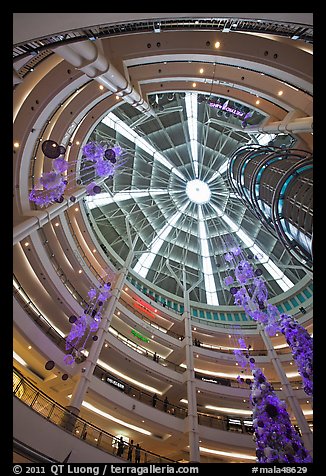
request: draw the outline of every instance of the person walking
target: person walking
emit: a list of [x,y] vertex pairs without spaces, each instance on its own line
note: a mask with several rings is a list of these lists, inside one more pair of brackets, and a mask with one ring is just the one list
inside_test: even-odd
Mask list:
[[118,440],[118,445],[117,456],[121,457],[123,456],[124,448],[124,444],[123,439],[121,436],[119,442]]
[[129,444],[127,459],[128,461],[132,462],[133,446],[133,440],[131,440]]
[[135,463],[140,463],[140,447],[138,442],[135,449]]
[[163,403],[163,408],[165,412],[167,412],[167,408],[169,403],[167,396],[166,396]]
[[155,407],[156,407],[157,398],[158,398],[156,393],[155,393],[152,398],[152,406]]

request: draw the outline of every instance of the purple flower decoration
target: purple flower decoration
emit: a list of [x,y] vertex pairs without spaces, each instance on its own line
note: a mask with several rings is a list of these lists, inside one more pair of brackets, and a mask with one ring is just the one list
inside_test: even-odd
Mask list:
[[234,282],[234,280],[232,276],[228,276],[226,277],[225,277],[224,281],[225,285],[229,286],[230,285]]

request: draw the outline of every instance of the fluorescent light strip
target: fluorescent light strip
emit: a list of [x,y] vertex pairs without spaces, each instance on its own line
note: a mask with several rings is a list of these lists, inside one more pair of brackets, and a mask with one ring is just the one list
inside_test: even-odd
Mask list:
[[[233,379],[237,379],[237,378],[239,374],[237,373],[227,373],[211,371],[197,368],[194,368],[195,371],[205,375],[207,375],[219,377],[223,377]],[[251,375],[242,375],[240,376],[245,379],[247,378],[251,379],[255,378]],[[180,363],[180,367],[187,368],[186,364],[182,363],[181,365]]]
[[209,254],[208,244],[206,230],[203,216],[202,207],[198,204],[198,230],[200,241],[202,261],[202,268],[204,276],[205,287],[206,297],[207,303],[211,305],[219,305],[219,302],[216,290],[211,261]]
[[[294,285],[284,274],[272,261],[263,251],[260,247],[256,245],[250,237],[241,229],[234,223],[234,221],[224,214],[222,214],[221,217],[230,228],[233,233],[234,231],[244,244],[245,243],[254,255],[261,255],[260,262],[271,275],[278,283],[282,290],[286,291],[293,287]],[[211,202],[211,206],[219,213],[222,211]]]
[[99,206],[104,206],[111,203],[125,201],[131,199],[166,194],[168,190],[164,189],[165,190],[146,190],[144,191],[140,190],[136,190],[125,192],[119,192],[113,195],[111,193],[105,192],[98,194],[95,196],[89,196],[85,197],[88,204],[89,210]]
[[113,421],[126,427],[146,435],[152,435],[152,433],[142,428],[128,423],[124,421],[114,417],[111,415],[101,410],[89,403],[83,400],[82,405],[82,406],[95,413],[109,420]]
[[153,240],[150,246],[150,251],[146,252],[141,255],[134,268],[134,271],[138,273],[142,277],[146,278],[149,270],[156,256],[168,235],[173,227],[181,216],[184,210],[188,206],[188,202],[183,206],[181,211],[177,212],[168,220],[166,224]]
[[127,125],[111,112],[101,121],[109,127],[115,130],[122,135],[146,152],[152,156],[159,162],[170,170],[176,175],[178,175],[181,179],[186,180],[183,174],[160,153],[156,151],[154,147]]
[[232,458],[246,459],[249,460],[256,461],[256,456],[252,456],[245,454],[229,452],[217,450],[215,450],[203,447],[199,447],[200,452],[204,452],[212,454],[224,456]]
[[23,358],[18,355],[14,350],[13,353],[13,358],[19,363],[25,367],[29,366],[28,365]]
[[197,127],[197,110],[198,108],[197,93],[188,92],[185,97],[185,101],[187,117],[187,121],[189,133],[190,141],[190,145],[195,175],[197,179],[199,174],[198,165],[198,150]]
[[[13,280],[13,284],[16,289],[17,289],[18,293],[24,301],[27,305],[28,304],[31,309],[39,316],[40,312],[25,294],[23,290],[19,289],[19,287],[15,280]],[[56,331],[61,337],[65,337],[67,335],[66,334],[62,332],[59,328],[55,326],[47,316],[43,313],[42,314],[42,315],[45,319]]]
[[205,405],[206,410],[207,409],[214,410],[220,412],[231,414],[244,415],[250,416],[252,415],[252,411],[241,409],[232,408],[215,406],[211,405]]
[[118,371],[99,359],[98,358],[97,362],[99,365],[115,375],[116,375],[127,381],[136,385],[137,386],[149,391],[153,393],[158,393],[156,394],[162,395],[163,392],[162,392],[155,388],[142,383],[137,380],[133,379],[126,375]]

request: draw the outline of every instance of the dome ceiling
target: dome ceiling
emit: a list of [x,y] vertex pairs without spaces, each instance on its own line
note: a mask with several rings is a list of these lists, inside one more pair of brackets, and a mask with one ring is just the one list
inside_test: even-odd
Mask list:
[[[189,286],[202,279],[189,295],[191,299],[198,302],[219,305],[232,304],[232,297],[223,282],[228,267],[223,257],[226,251],[235,244],[239,244],[263,271],[269,288],[269,297],[273,297],[290,288],[306,274],[278,241],[265,230],[260,223],[233,193],[229,185],[226,172],[228,159],[235,150],[249,143],[259,143],[260,135],[247,132],[243,120],[252,125],[260,123],[265,117],[258,111],[251,110],[245,105],[223,98],[205,96],[194,92],[175,92],[149,95],[148,101],[156,112],[156,116],[146,116],[125,102],[111,110],[93,130],[89,140],[119,143],[125,152],[123,164],[113,178],[108,178],[102,185],[101,193],[84,201],[90,221],[103,249],[122,265],[130,249],[128,235],[133,241],[136,236],[135,252],[130,271],[137,279],[147,281],[174,295],[184,295],[176,279],[171,278],[171,267],[182,282],[182,270],[184,265]],[[292,136],[283,136],[283,140],[293,142]],[[227,112],[226,106],[238,112]]]

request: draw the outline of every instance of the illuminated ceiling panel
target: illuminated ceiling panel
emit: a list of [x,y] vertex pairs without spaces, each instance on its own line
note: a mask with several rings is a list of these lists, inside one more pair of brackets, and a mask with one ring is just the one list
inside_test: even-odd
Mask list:
[[[126,227],[126,218],[133,238],[138,236],[131,271],[139,279],[144,279],[153,284],[174,295],[182,297],[182,290],[176,280],[172,278],[166,260],[182,281],[182,267],[185,266],[188,285],[201,281],[191,292],[190,299],[201,303],[225,305],[233,304],[232,297],[223,284],[227,271],[224,255],[231,244],[238,243],[246,253],[254,255],[254,263],[263,266],[270,298],[288,290],[306,274],[278,241],[265,230],[262,225],[232,192],[225,172],[229,158],[235,150],[252,142],[254,135],[229,125],[239,126],[241,118],[224,115],[195,92],[181,93],[174,92],[172,101],[168,93],[154,94],[147,99],[157,111],[156,116],[145,117],[138,111],[127,103],[119,105],[96,126],[90,137],[95,140],[113,140],[127,151],[127,161],[115,176],[106,180],[99,195],[85,199],[94,228],[108,251],[123,264],[129,250],[128,233]],[[266,118],[255,110],[249,119],[251,126],[259,123]],[[257,134],[256,142],[263,140],[261,134]],[[209,121],[218,116],[218,121]],[[237,109],[243,107],[237,103]]]

